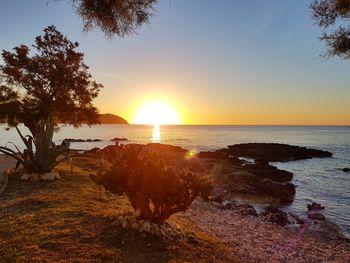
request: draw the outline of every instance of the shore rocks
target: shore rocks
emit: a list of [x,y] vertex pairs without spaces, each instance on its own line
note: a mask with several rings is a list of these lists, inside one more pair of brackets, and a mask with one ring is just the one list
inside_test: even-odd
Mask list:
[[296,192],[294,184],[290,183],[282,184],[273,181],[267,178],[264,178],[258,186],[262,191],[273,197],[280,199],[281,204],[282,203],[291,203],[294,199],[295,194]]
[[87,140],[83,139],[79,139],[67,138],[65,139],[64,140],[64,141],[71,142],[99,142],[103,140],[100,139],[85,139]]
[[320,204],[316,202],[312,202],[312,204],[308,204],[307,207],[308,211],[312,211],[324,209],[325,207]]
[[278,169],[274,166],[264,163],[255,163],[253,164],[249,164],[244,166],[244,169],[254,174],[274,181],[281,182],[286,182],[292,180],[293,176],[293,173],[283,170]]
[[171,227],[168,223],[158,224],[145,220],[140,219],[140,213],[138,213],[139,209],[132,214],[119,215],[118,219],[111,224],[114,226],[118,226],[123,228],[132,230],[137,231],[141,233],[146,233],[154,235],[160,237],[164,239],[169,239],[176,238],[180,235],[180,231]]
[[128,139],[126,138],[119,138],[117,137],[110,140],[116,142],[123,141],[128,141]]
[[273,143],[246,143],[227,146],[227,150],[226,148],[219,151],[228,154],[226,155],[231,155],[243,157],[268,161],[278,162],[286,162],[296,160],[309,159],[315,157],[331,157],[332,153],[331,152],[313,149],[302,147],[283,144]]
[[326,217],[322,214],[321,213],[312,211],[313,212],[309,212],[308,214],[308,218],[314,220],[320,220],[322,221],[326,220]]
[[285,226],[291,223],[290,221],[287,213],[282,211],[276,207],[270,206],[266,208],[266,209],[262,214],[263,220],[277,224],[283,226]]
[[25,173],[21,175],[20,179],[22,180],[33,181],[33,182],[41,180],[44,181],[50,181],[59,180],[60,178],[59,174],[56,172],[51,172],[42,174],[32,173]]

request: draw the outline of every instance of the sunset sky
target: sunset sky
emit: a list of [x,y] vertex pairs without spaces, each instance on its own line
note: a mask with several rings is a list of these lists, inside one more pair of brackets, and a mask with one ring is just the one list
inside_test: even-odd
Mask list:
[[73,41],[78,41],[94,78],[105,86],[96,100],[96,105],[102,113],[112,113],[122,116],[132,123],[136,112],[142,103],[152,100],[164,101],[174,106],[184,124],[350,124],[350,60],[346,61],[336,58],[325,60],[318,57],[326,48],[319,41],[320,29],[314,25],[308,7],[310,0],[257,0],[253,1],[237,0],[160,0],[156,7],[156,11],[150,25],[142,27],[135,36],[108,40],[97,30],[82,34],[82,24],[80,18],[74,14],[70,1],[62,0],[57,2],[45,0],[24,1],[18,0],[2,0],[0,8],[0,48],[8,50],[21,43],[32,44],[35,36],[41,34],[44,27],[53,24]]

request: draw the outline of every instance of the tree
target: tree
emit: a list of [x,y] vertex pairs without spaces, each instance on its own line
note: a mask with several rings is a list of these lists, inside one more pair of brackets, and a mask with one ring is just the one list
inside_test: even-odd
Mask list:
[[[28,171],[41,173],[50,171],[57,163],[57,156],[67,152],[69,148],[65,142],[60,146],[54,145],[52,141],[53,133],[59,123],[77,126],[83,123],[93,124],[98,123],[98,112],[91,102],[98,95],[99,91],[103,86],[93,81],[87,66],[84,62],[84,54],[76,51],[78,44],[70,41],[52,25],[44,29],[44,34],[35,38],[35,42],[32,51],[26,44],[15,47],[13,52],[2,50],[2,56],[4,64],[0,66],[0,123],[6,123],[10,128],[15,127],[26,146],[26,150],[20,156],[10,149],[2,146],[0,151],[17,159]],[[18,127],[21,122],[31,131],[31,136],[23,136]]]
[[153,7],[157,0],[73,0],[73,6],[77,14],[82,17],[83,21],[84,30],[88,31],[96,27],[100,28],[104,32],[106,36],[111,37],[115,35],[122,36],[133,34],[141,25],[149,23],[150,18],[152,15]]
[[325,53],[325,57],[338,56],[345,59],[350,59],[350,27],[349,23],[350,21],[350,0],[314,0],[310,6],[312,10],[312,14],[313,18],[319,26],[323,28],[323,32],[320,40],[325,42],[328,48],[327,52]]

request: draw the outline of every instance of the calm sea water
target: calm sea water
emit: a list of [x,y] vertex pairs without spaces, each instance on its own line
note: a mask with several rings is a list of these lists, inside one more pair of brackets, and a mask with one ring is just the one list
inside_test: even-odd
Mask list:
[[[86,143],[71,143],[72,148],[86,150],[95,147],[103,147],[112,143],[111,139],[117,137],[129,139],[128,143],[148,143],[153,141],[152,136],[156,139],[160,139],[161,143],[177,145],[194,151],[207,150],[214,150],[232,144],[250,142],[275,142],[310,147],[330,151],[335,155],[331,158],[317,158],[286,163],[275,163],[279,168],[294,172],[293,182],[297,187],[297,192],[295,200],[288,208],[298,214],[305,215],[306,204],[312,201],[316,201],[326,206],[325,213],[326,217],[339,225],[347,236],[350,236],[350,173],[343,172],[340,168],[350,167],[350,128],[337,126],[180,126],[161,126],[159,131],[150,126],[136,125],[103,125],[90,128],[86,126],[76,129],[69,127],[63,127],[55,136],[55,140],[58,144],[65,138],[98,139],[104,140],[102,142]],[[5,145],[9,142],[14,142],[21,150],[23,146],[14,130],[7,131],[0,125],[0,145]],[[24,133],[29,133],[23,126]]]

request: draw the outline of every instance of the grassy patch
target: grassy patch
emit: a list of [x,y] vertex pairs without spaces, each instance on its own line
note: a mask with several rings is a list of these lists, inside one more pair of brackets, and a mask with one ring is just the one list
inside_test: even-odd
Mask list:
[[64,163],[57,168],[62,179],[54,182],[34,182],[22,181],[19,174],[12,174],[9,178],[8,187],[0,198],[0,262],[17,262],[26,261],[55,262],[59,261],[68,262],[236,262],[235,258],[230,255],[229,251],[222,243],[201,231],[192,222],[175,216],[169,219],[169,223],[180,228],[184,236],[177,240],[163,240],[149,234],[145,235],[135,231],[122,229],[111,225],[114,220],[121,214],[133,210],[125,197],[118,197],[107,192],[101,187],[93,183],[89,177],[89,173],[94,173],[99,166],[99,160],[92,156],[74,157],[74,165],[72,174],[70,163]]

